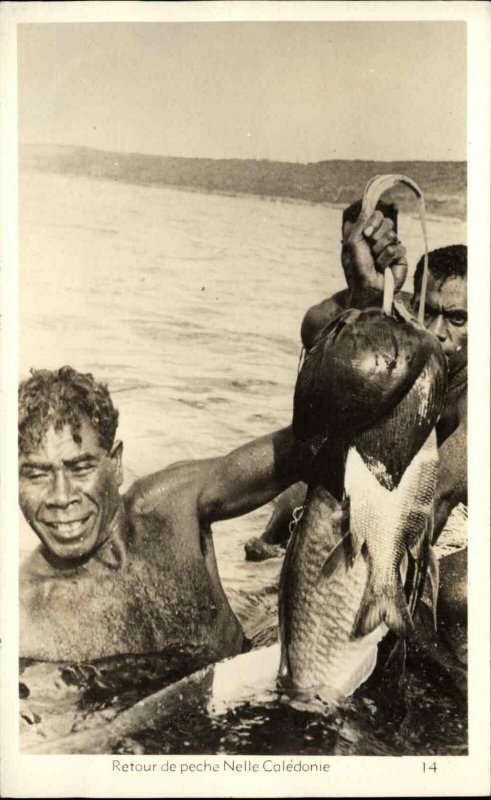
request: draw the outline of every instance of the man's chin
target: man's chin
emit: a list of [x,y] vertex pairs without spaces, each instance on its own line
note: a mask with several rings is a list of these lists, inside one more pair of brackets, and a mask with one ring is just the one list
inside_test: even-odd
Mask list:
[[43,543],[50,555],[63,561],[77,561],[85,559],[91,555],[95,547],[93,543],[84,541],[84,542],[65,544],[62,545],[56,542],[44,540]]
[[77,560],[85,558],[91,554],[96,546],[98,537],[96,531],[92,530],[83,531],[76,536],[71,536],[64,534],[43,531],[41,538],[44,545],[51,555],[57,558],[65,560]]

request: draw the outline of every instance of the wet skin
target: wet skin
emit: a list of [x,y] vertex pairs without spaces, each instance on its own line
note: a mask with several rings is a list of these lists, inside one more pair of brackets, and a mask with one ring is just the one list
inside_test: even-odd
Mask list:
[[94,429],[85,419],[77,442],[67,426],[57,432],[51,425],[37,451],[19,456],[20,505],[25,516],[42,543],[22,566],[20,582],[20,656],[47,661],[86,661],[126,653],[156,653],[177,649],[213,660],[240,652],[243,645],[242,629],[227,600],[218,575],[211,531],[211,522],[242,514],[270,500],[299,477],[294,471],[295,445],[289,428],[255,441],[222,458],[177,464],[137,482],[121,497],[118,490],[122,480],[122,446],[118,442],[109,454],[101,447]]

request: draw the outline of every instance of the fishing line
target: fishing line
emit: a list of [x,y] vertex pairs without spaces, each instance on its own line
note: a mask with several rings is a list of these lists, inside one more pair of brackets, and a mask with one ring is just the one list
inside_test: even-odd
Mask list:
[[294,533],[298,524],[302,518],[305,507],[304,505],[295,508],[292,513],[292,518],[288,526],[290,535]]
[[424,264],[421,287],[420,300],[418,312],[418,321],[424,325],[426,298],[428,277],[429,265],[428,239],[426,221],[426,213],[424,197],[422,191],[418,201],[418,211],[423,234],[425,248],[424,257]]

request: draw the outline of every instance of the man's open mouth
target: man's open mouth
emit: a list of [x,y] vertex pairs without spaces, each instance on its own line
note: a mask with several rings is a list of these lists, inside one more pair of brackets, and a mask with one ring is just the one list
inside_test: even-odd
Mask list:
[[53,536],[58,539],[65,542],[74,540],[80,537],[83,533],[87,522],[92,517],[92,513],[76,520],[62,521],[44,521],[44,523],[49,529]]

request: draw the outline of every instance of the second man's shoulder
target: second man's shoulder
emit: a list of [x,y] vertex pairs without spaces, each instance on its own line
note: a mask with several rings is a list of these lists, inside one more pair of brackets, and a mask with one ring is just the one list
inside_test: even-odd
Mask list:
[[332,321],[344,311],[349,308],[350,293],[348,288],[338,292],[330,297],[311,307],[306,313],[303,320],[301,328],[301,337],[303,346],[309,351],[319,331]]

